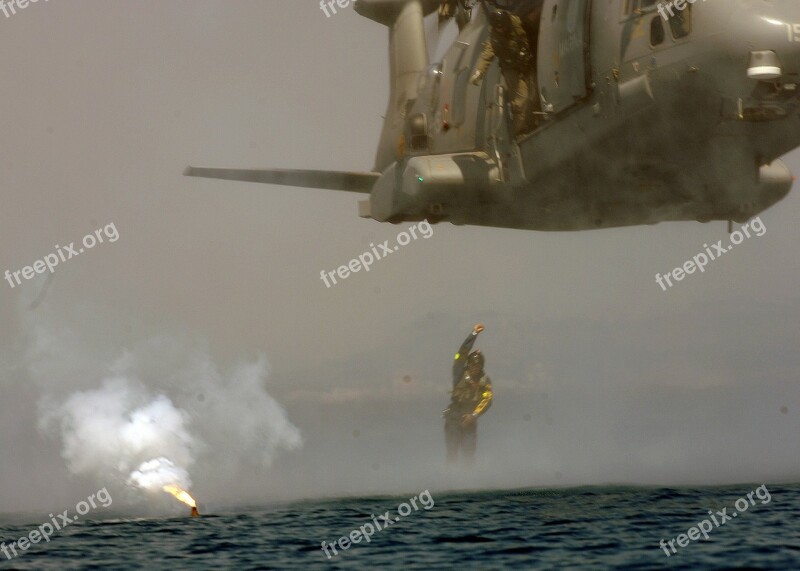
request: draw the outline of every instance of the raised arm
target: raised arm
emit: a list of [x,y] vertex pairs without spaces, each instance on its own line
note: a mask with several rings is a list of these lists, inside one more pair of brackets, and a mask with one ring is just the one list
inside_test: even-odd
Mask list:
[[453,380],[453,387],[459,382],[464,371],[467,357],[472,348],[479,333],[484,330],[484,326],[481,324],[476,324],[470,334],[462,344],[455,356],[452,370]]

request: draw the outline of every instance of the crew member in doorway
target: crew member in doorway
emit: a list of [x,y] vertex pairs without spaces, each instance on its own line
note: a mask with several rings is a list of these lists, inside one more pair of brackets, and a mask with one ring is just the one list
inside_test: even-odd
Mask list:
[[514,125],[515,136],[519,136],[534,130],[536,123],[531,100],[537,95],[534,81],[535,59],[530,46],[529,37],[519,16],[511,12],[510,8],[500,7],[493,2],[484,2],[490,27],[489,37],[484,42],[482,52],[475,70],[470,79],[473,85],[478,85],[485,75],[496,56],[508,89]]

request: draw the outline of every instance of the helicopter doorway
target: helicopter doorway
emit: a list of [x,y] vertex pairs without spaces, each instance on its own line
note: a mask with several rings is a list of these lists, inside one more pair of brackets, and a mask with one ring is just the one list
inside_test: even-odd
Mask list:
[[591,0],[543,0],[537,50],[538,84],[542,110],[548,113],[559,113],[578,103],[588,95],[589,64],[588,60]]

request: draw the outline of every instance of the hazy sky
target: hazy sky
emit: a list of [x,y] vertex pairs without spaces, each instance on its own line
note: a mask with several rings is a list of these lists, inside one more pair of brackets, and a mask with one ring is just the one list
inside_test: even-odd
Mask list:
[[[50,0],[0,20],[0,75],[4,89],[0,119],[0,272],[19,269],[111,222],[120,236],[60,265],[48,284],[40,277],[15,288],[0,283],[0,511],[52,510],[85,497],[109,475],[70,473],[58,429],[42,427],[42,415],[78,391],[96,391],[122,361],[150,395],[165,394],[190,417],[189,428],[201,445],[191,471],[196,490],[206,502],[275,500],[291,497],[468,486],[555,485],[614,482],[703,483],[798,479],[800,392],[799,198],[795,192],[761,216],[767,230],[664,293],[654,280],[727,235],[724,223],[678,223],[578,233],[546,233],[437,225],[431,236],[326,290],[319,271],[334,268],[405,229],[358,218],[356,194],[184,178],[185,165],[370,170],[388,94],[387,31],[348,8],[328,19],[314,0]],[[481,422],[478,465],[472,475],[446,473],[440,412],[446,405],[451,354],[478,320],[487,324],[479,342],[496,389],[495,405]],[[231,392],[238,367],[248,367],[304,439],[301,446],[277,446],[271,464],[252,462],[263,428],[231,429],[251,424],[245,391],[220,408],[209,395]],[[800,173],[800,152],[784,158],[789,167]],[[231,459],[231,471],[220,470],[221,458]]]

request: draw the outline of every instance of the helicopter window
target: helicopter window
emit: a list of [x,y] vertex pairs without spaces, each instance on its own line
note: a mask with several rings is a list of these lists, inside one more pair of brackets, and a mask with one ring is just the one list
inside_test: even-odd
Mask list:
[[673,15],[669,16],[669,22],[673,37],[676,39],[684,38],[690,34],[692,29],[692,4],[687,4],[684,10],[680,11],[675,10]]
[[650,39],[651,46],[657,46],[661,44],[665,41],[666,34],[664,28],[662,24],[662,18],[659,16],[653,18],[651,22]]

